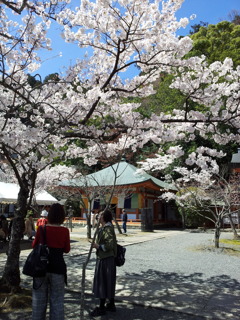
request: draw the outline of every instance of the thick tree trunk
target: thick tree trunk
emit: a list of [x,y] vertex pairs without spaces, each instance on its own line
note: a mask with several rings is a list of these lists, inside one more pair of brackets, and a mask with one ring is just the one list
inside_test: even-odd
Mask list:
[[13,223],[7,256],[7,260],[4,268],[3,275],[1,280],[1,284],[7,285],[11,291],[18,291],[20,287],[20,280],[21,282],[20,275],[19,265],[20,249],[20,244],[21,240],[24,230],[24,217],[26,216],[27,208],[27,201],[29,193],[27,182],[26,185],[21,187],[18,196],[17,209],[14,216]]

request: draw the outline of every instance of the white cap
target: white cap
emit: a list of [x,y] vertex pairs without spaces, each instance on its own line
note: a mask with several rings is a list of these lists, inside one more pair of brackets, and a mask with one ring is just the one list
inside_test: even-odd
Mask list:
[[41,214],[42,217],[47,217],[48,216],[48,212],[45,210],[43,210]]

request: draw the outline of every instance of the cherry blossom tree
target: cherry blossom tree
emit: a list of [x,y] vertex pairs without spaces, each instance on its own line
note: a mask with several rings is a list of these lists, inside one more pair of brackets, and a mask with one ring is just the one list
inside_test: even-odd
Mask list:
[[216,248],[219,248],[219,241],[224,218],[228,218],[230,221],[230,223],[235,239],[239,238],[234,224],[232,220],[231,216],[234,212],[234,208],[237,206],[232,196],[236,191],[236,186],[230,183],[224,178],[220,175],[211,176],[211,180],[206,184],[201,183],[200,185],[196,185],[195,188],[188,188],[180,190],[179,195],[175,198],[178,204],[186,209],[190,209],[198,215],[203,217],[212,222],[215,228],[214,241]]
[[[212,222],[215,228],[215,233],[214,237],[215,243],[215,247],[219,249],[219,240],[224,216],[230,218],[231,225],[235,238],[239,238],[230,217],[239,201],[236,202],[236,196],[239,192],[235,181],[235,183],[230,182],[224,178],[224,174],[219,172],[219,168],[216,161],[213,158],[213,154],[217,157],[222,157],[225,155],[221,152],[217,152],[207,148],[200,147],[196,151],[190,154],[187,163],[188,167],[174,167],[173,171],[177,172],[179,177],[173,181],[170,175],[167,177],[176,188],[177,192],[165,192],[161,197],[168,201],[171,200],[175,200],[178,205],[184,209],[188,209],[200,216]],[[153,162],[158,160],[160,164],[159,158],[143,164],[141,170],[146,169],[158,167]],[[179,149],[178,154],[182,152]]]
[[[1,169],[12,182],[18,183],[20,188],[16,207],[17,208],[13,222],[13,225],[7,260],[2,278],[8,285],[17,289],[20,282],[19,262],[20,246],[20,241],[24,228],[24,218],[33,198],[38,174],[48,166],[54,163],[56,158],[61,159],[65,153],[59,148],[63,144],[56,134],[56,131],[51,124],[50,108],[48,108],[51,98],[49,92],[50,86],[46,91],[46,86],[40,90],[35,90],[28,84],[26,70],[34,70],[38,60],[36,52],[41,48],[48,47],[48,42],[46,39],[46,31],[48,24],[48,20],[38,23],[32,12],[22,18],[22,25],[12,20],[8,19],[6,11],[1,8],[1,63],[0,96],[1,101],[0,122],[1,127],[0,150],[1,156],[4,161],[1,165]],[[53,109],[53,102],[51,106]]]

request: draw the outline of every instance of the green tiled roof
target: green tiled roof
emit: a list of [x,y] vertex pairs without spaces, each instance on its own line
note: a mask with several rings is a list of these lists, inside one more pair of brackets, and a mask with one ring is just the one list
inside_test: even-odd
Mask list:
[[238,153],[233,154],[232,156],[231,163],[240,163],[240,149],[238,149]]
[[110,186],[114,184],[116,178],[115,186],[127,185],[131,185],[149,181],[151,180],[153,183],[161,188],[167,189],[174,190],[174,188],[168,184],[146,173],[142,174],[136,174],[136,167],[124,161],[120,161],[122,162],[117,163],[112,166],[110,166],[99,171],[88,175],[82,178],[63,181],[59,184],[62,186],[86,187],[87,186],[91,187],[98,186]]

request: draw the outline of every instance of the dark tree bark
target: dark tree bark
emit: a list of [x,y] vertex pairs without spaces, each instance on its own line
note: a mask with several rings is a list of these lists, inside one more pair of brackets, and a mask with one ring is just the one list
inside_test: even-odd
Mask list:
[[114,221],[120,235],[121,233],[122,235],[122,231],[117,220],[116,219],[115,214],[113,214],[113,221]]
[[215,248],[219,248],[220,231],[221,229],[221,223],[220,219],[218,219],[215,224],[215,238],[214,240],[215,244]]
[[20,290],[20,280],[21,282],[20,275],[19,265],[20,249],[20,244],[25,227],[24,222],[25,215],[26,217],[29,192],[29,188],[26,180],[20,187],[20,190],[18,196],[17,208],[14,219],[13,218],[13,223],[7,256],[7,260],[4,268],[3,275],[0,283],[6,285],[12,292]]
[[91,239],[91,228],[92,230],[91,225],[91,213],[88,213],[87,211],[86,215],[87,229],[87,238],[90,239]]

